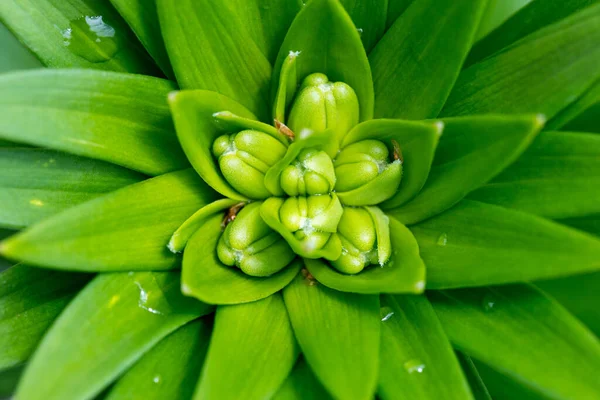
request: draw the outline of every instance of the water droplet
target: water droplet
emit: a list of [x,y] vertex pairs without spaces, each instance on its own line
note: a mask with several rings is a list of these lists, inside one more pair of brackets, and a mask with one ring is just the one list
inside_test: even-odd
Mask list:
[[446,233],[443,233],[438,237],[437,244],[441,246],[446,246],[448,241],[448,237]]
[[426,366],[421,360],[417,359],[412,359],[404,363],[404,367],[409,374],[416,373],[421,373],[425,370]]
[[143,288],[140,282],[136,281],[134,282],[139,290],[139,297],[138,306],[141,308],[154,314],[159,314],[157,315],[164,314],[156,308],[157,307],[152,304],[152,300],[150,296],[150,292]]
[[364,31],[362,28],[358,28],[356,29],[360,37],[361,35],[361,38]]
[[108,61],[119,51],[119,43],[117,39],[115,29],[104,21],[102,16],[84,16],[71,21],[68,28],[62,31],[63,43],[72,53],[83,58],[92,63],[99,63]]
[[153,377],[153,383],[158,384],[161,382],[161,376],[159,375],[157,375]]
[[394,312],[392,308],[388,306],[385,306],[380,308],[380,313],[381,321],[384,322],[390,319],[394,314]]
[[485,312],[490,312],[494,310],[497,304],[497,300],[495,296],[491,293],[487,293],[483,296],[482,301],[482,308],[483,308]]

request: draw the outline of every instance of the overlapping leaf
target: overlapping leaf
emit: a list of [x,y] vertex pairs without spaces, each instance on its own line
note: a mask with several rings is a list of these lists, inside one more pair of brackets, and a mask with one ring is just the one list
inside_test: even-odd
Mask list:
[[294,400],[315,399],[330,400],[332,398],[317,379],[305,360],[301,358],[273,398],[275,400]]
[[42,67],[42,65],[30,51],[18,41],[6,27],[4,24],[0,24],[0,45],[3,50],[4,56],[0,58],[0,73],[8,72],[14,70],[18,70],[36,68]]
[[578,131],[593,132],[600,133],[600,80],[598,80],[581,96],[555,116],[547,125],[549,129],[556,129]]
[[386,28],[386,23],[388,15],[388,0],[342,0],[340,1],[353,21],[360,35],[361,40],[367,53],[372,49],[382,36]]

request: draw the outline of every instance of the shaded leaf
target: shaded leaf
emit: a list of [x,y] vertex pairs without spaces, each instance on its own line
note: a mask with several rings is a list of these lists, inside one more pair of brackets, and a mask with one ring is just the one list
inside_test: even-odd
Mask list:
[[88,275],[49,271],[18,264],[0,273],[0,369],[14,366],[26,361],[33,352],[44,335],[56,317],[61,313],[68,303],[90,278]]
[[332,398],[319,381],[303,358],[299,359],[294,368],[277,392],[273,398],[273,400],[296,400],[313,399],[328,400]]
[[40,68],[43,66],[38,59],[24,46],[19,42],[5,26],[4,24],[0,24],[0,46],[3,50],[3,57],[0,58],[0,73],[8,72],[9,71],[36,68]]
[[8,398],[13,394],[19,380],[23,372],[24,366],[19,366],[6,370],[0,371],[0,396]]
[[470,114],[531,112],[542,113],[549,119],[571,103],[600,77],[600,72],[597,67],[600,62],[600,48],[597,44],[600,40],[600,4],[587,8],[540,30],[500,52],[462,71],[442,111],[442,116],[453,116]]
[[103,162],[49,150],[29,148],[0,148],[0,189],[0,225],[11,227],[22,227],[30,225],[63,210],[106,193],[143,180],[144,176],[124,168]]
[[373,72],[373,80],[375,92],[375,118],[423,119],[436,117],[443,105],[452,88],[471,45],[473,37],[485,4],[485,0],[414,0],[405,12],[398,18],[369,55],[369,59]]
[[422,190],[413,199],[389,213],[405,224],[413,224],[440,213],[457,203],[470,192],[490,180],[518,158],[531,142],[545,121],[539,116],[530,115],[522,116],[495,116],[494,115],[444,119],[444,133],[438,145],[429,176]]
[[535,400],[548,399],[548,397],[542,394],[534,392],[533,390],[529,389],[515,380],[496,371],[483,363],[473,360],[474,364],[481,376],[494,400],[511,400],[515,399],[524,400]]
[[244,27],[243,21],[238,17],[231,2],[217,2],[210,0],[157,0],[157,4],[160,23],[167,50],[179,85],[185,89],[204,89],[220,93],[239,102],[263,119],[268,115],[268,93],[271,71],[271,65]]
[[371,399],[376,388],[378,369],[380,334],[379,299],[377,295],[365,295],[335,291],[316,283],[308,274],[300,274],[283,291],[284,300],[297,338],[305,358],[319,380],[336,399]]
[[600,135],[595,134],[556,132],[542,132],[517,161],[488,183],[470,194],[467,198],[484,202],[521,210],[533,214],[555,219],[561,218],[578,217],[600,212],[600,139]]
[[175,135],[166,100],[167,93],[175,88],[169,81],[129,74],[84,70],[37,70],[0,75],[0,138],[64,151],[75,154],[103,160],[151,175],[156,175],[183,168],[188,165]]
[[386,25],[386,31],[396,20],[408,7],[414,0],[388,0],[388,5]]
[[386,28],[388,4],[388,0],[340,0],[341,3],[347,11],[360,35],[361,40],[367,53],[372,49],[382,36]]
[[206,354],[211,332],[211,324],[204,320],[198,320],[180,328],[165,338],[144,355],[141,359],[118,380],[105,399],[110,400],[126,400],[138,398],[160,400],[164,399],[175,400],[186,400],[191,398]]
[[600,237],[600,213],[597,214],[589,215],[584,217],[574,218],[570,218],[557,220],[562,224],[587,232]]
[[301,261],[296,261],[277,273],[268,277],[254,277],[247,275],[237,268],[226,266],[220,262],[217,256],[216,248],[219,238],[222,233],[222,226],[223,214],[217,214],[208,219],[204,223],[192,237],[185,248],[183,263],[182,282],[182,290],[184,294],[196,297],[208,303],[215,304],[233,304],[250,302],[267,297],[285,287],[294,277],[298,272],[301,266]]
[[103,274],[94,279],[71,303],[48,332],[30,362],[19,385],[16,396],[25,399],[40,399],[91,398],[100,391],[163,338],[187,322],[210,312],[212,308],[196,300],[183,297],[179,291],[179,272],[139,272]]
[[547,125],[549,129],[556,129],[578,131],[593,132],[600,133],[599,123],[600,119],[600,80],[598,80],[581,96],[555,116]]
[[[1,272],[15,264],[0,255],[0,272]],[[10,236],[16,232],[12,230],[0,228],[0,241]]]
[[180,259],[167,249],[167,244],[174,231],[194,212],[214,199],[215,195],[197,176],[191,169],[164,175],[138,183],[74,207],[41,222],[2,242],[0,246],[0,253],[12,258],[24,260],[34,265],[63,269],[69,269],[86,271],[145,270],[171,269],[178,265]]
[[486,7],[477,30],[476,41],[486,36],[487,34],[495,29],[520,9],[533,0],[488,0]]
[[588,330],[557,303],[530,286],[524,285],[503,286],[503,287],[430,292],[429,297],[444,328],[454,346],[471,356],[514,378],[529,388],[555,399],[586,398],[596,398],[600,392],[600,382],[597,378],[597,372],[600,368],[600,343]]
[[477,368],[474,362],[471,357],[461,352],[457,351],[456,354],[462,369],[466,377],[470,387],[473,394],[473,398],[477,400],[493,400],[484,382],[481,377]]
[[214,329],[206,359],[194,398],[195,400],[208,399],[250,399],[271,398],[284,381],[292,369],[298,355],[298,349],[284,303],[280,294],[276,294],[267,298],[251,303],[229,306],[219,306],[216,313]]
[[417,225],[410,227],[419,245],[421,256],[427,266],[427,288],[447,288],[484,285],[545,279],[598,270],[600,266],[600,239],[542,218],[510,209],[473,201],[465,200],[446,212]]
[[436,315],[426,297],[409,295],[399,296],[382,296],[381,321],[382,338],[380,354],[380,366],[378,395],[386,399],[473,399],[469,387],[449,342]]
[[145,74],[158,74],[157,70],[133,33],[115,10],[106,2],[79,0],[60,1],[52,0],[3,0],[0,4],[0,19],[46,66],[54,68],[88,68]]

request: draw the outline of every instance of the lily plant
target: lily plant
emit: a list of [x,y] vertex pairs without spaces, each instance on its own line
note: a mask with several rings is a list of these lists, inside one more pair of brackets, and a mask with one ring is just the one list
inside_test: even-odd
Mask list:
[[0,19],[47,68],[0,74],[0,225],[4,228],[0,254],[12,263],[0,275],[0,379],[18,381],[15,394],[17,400],[82,399],[498,399],[509,398],[600,399],[600,312],[600,142],[597,106],[600,102],[600,3],[590,0],[533,0],[490,27],[488,19],[497,2],[482,0],[112,0],[108,1],[2,0]]

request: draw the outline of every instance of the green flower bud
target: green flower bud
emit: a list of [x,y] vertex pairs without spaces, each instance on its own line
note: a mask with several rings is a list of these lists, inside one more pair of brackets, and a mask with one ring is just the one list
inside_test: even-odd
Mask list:
[[270,135],[256,130],[244,130],[236,134],[219,136],[213,143],[213,153],[218,159],[220,169],[224,177],[231,186],[240,193],[252,199],[265,199],[271,195],[265,186],[264,179],[267,170],[277,162],[286,152],[286,146]]
[[260,215],[260,203],[251,203],[243,208],[232,222],[228,224],[217,245],[217,254],[220,261],[226,265],[239,267],[243,272],[250,276],[263,277],[269,276],[279,271],[285,267],[294,259],[296,255],[284,239],[264,222]]
[[336,178],[335,190],[343,204],[357,206],[378,204],[392,197],[398,189],[402,176],[402,160],[391,160],[389,148],[383,142],[376,140],[363,140],[349,145],[340,151],[334,163]]
[[333,163],[330,157],[323,151],[312,149],[308,149],[301,152],[294,163],[286,167],[281,174],[280,181],[281,187],[288,196],[307,196],[323,194],[328,194],[333,191],[335,184],[335,173]]
[[287,123],[288,128],[297,133],[305,129],[316,131],[323,131],[331,128],[339,142],[359,121],[359,106],[358,99],[353,89],[348,85],[342,82],[329,82],[327,76],[319,73],[308,75],[303,81],[292,105]]

